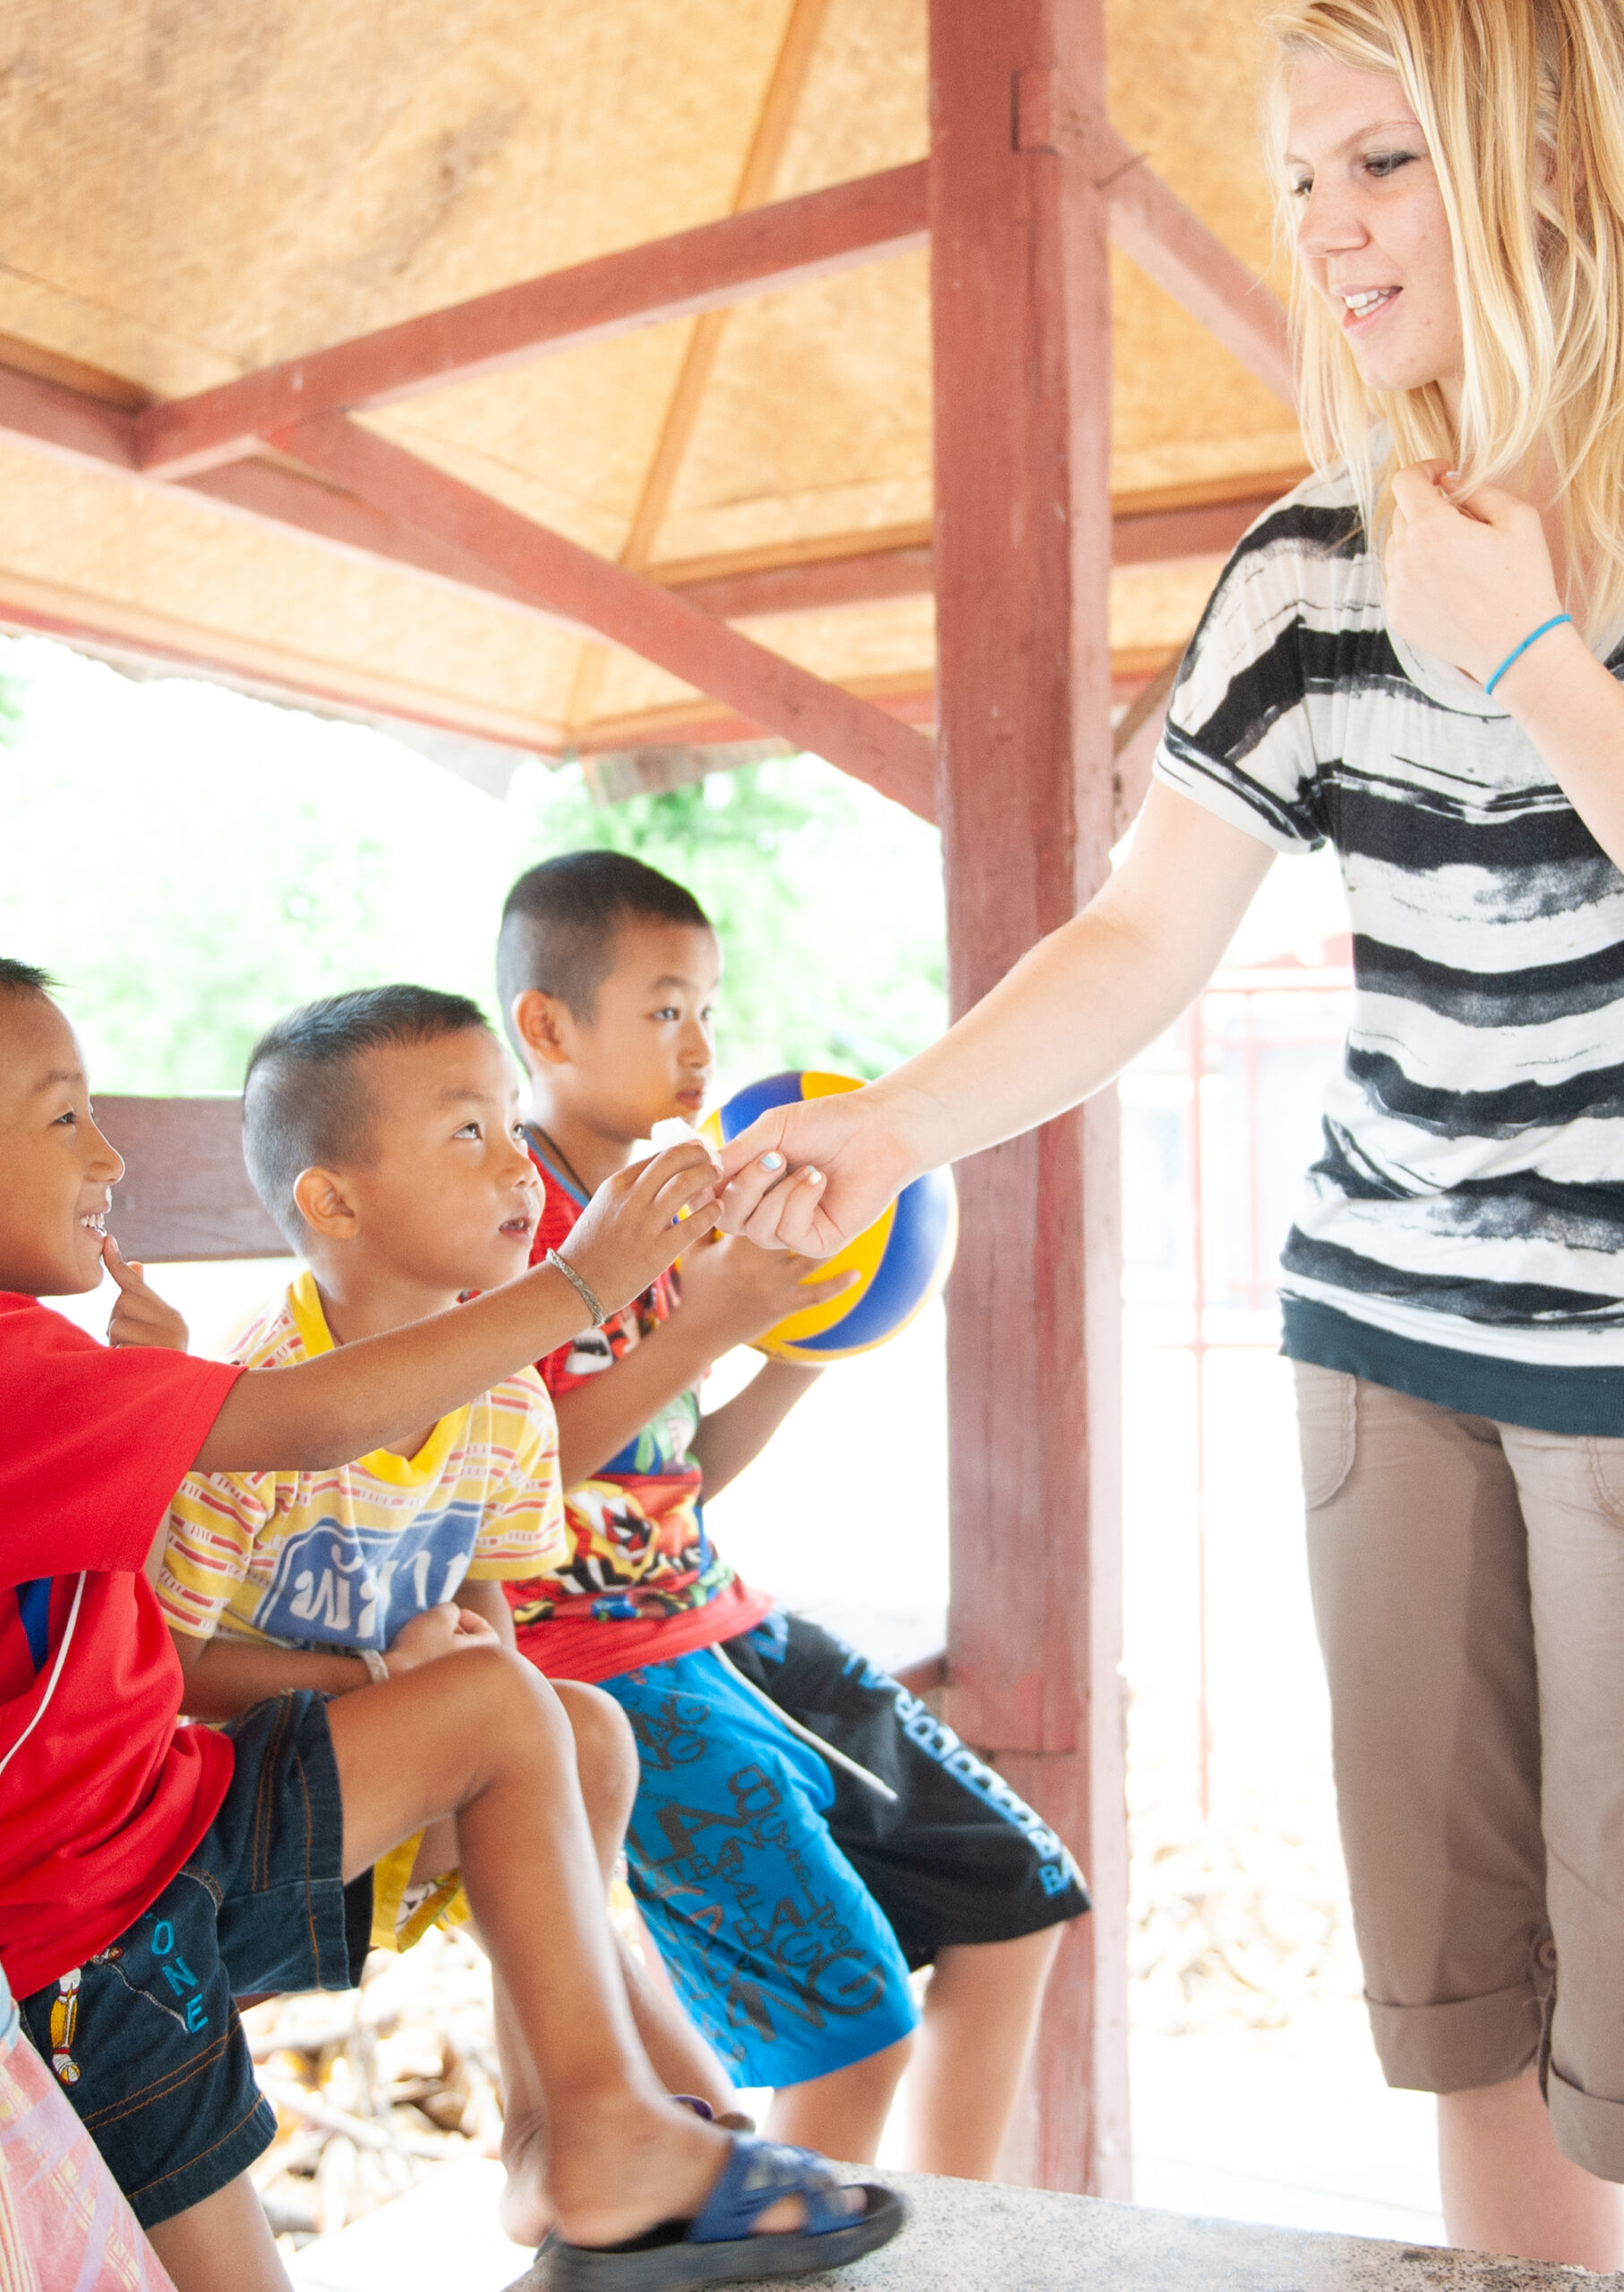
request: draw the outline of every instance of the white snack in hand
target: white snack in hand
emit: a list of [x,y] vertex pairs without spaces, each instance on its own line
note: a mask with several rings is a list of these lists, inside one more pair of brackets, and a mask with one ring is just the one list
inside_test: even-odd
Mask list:
[[719,1165],[714,1147],[684,1117],[667,1117],[656,1122],[651,1128],[650,1142],[656,1152],[695,1141],[704,1146],[714,1165]]

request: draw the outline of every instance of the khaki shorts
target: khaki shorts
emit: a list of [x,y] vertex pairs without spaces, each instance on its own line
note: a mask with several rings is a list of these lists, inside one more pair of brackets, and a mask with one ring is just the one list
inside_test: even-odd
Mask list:
[[1443,2093],[1498,2083],[1540,2062],[1558,2144],[1569,2159],[1606,2179],[1624,2182],[1624,1439],[1544,1433],[1453,1412],[1340,1372],[1296,1364],[1312,1593],[1329,1680],[1340,1822],[1374,2039],[1389,2084]]

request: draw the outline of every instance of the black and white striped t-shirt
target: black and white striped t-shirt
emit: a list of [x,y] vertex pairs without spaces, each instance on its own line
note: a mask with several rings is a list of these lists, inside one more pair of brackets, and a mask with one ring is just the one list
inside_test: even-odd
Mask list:
[[[1346,1058],[1324,1111],[1323,1148],[1282,1257],[1286,1351],[1457,1408],[1555,1432],[1624,1432],[1624,877],[1604,856],[1524,733],[1469,678],[1404,644],[1385,627],[1376,562],[1365,544],[1345,474],[1308,481],[1258,521],[1232,557],[1182,666],[1156,774],[1214,814],[1286,852],[1331,842],[1338,853],[1352,914],[1355,985]],[[1609,664],[1624,678],[1624,646]]]

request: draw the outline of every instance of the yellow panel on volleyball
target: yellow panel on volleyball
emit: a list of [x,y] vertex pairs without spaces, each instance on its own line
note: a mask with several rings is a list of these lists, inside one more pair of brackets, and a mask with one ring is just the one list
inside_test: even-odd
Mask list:
[[[863,1279],[836,1296],[787,1316],[755,1343],[755,1349],[778,1357],[795,1358],[791,1347],[829,1329],[849,1313],[875,1274],[884,1256],[894,1222],[895,1203],[891,1204],[876,1220],[833,1257],[820,1261],[804,1279],[814,1284],[855,1270]],[[801,1071],[800,1086],[802,1100],[841,1094],[861,1086],[853,1077],[812,1071]],[[718,1149],[722,1142],[720,1109],[714,1109],[699,1126],[701,1133]]]
[[863,1279],[840,1294],[786,1317],[756,1342],[758,1349],[777,1355],[833,1326],[849,1313],[880,1266],[896,1215],[894,1202],[872,1224],[837,1253],[818,1262],[804,1279],[815,1283],[856,1270]]

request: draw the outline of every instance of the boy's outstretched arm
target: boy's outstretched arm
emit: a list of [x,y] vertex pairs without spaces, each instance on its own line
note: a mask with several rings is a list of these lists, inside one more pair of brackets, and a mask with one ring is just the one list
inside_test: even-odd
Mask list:
[[818,1366],[770,1357],[747,1387],[720,1408],[702,1419],[691,1448],[703,1472],[705,1498],[709,1501],[745,1469],[763,1450],[793,1408],[825,1372]]
[[675,1398],[693,1389],[722,1355],[762,1335],[791,1312],[833,1296],[860,1277],[851,1273],[803,1285],[805,1276],[816,1270],[806,1261],[736,1240],[693,1244],[684,1250],[680,1311],[617,1362],[553,1398],[559,1425],[560,1468],[566,1489],[594,1475]]
[[[285,1368],[246,1371],[234,1384],[192,1465],[200,1472],[317,1469],[351,1460],[441,1417],[582,1331],[593,1318],[570,1280],[554,1267],[543,1265],[470,1304]],[[675,1223],[684,1208],[699,1213],[698,1231],[705,1230],[714,1171],[705,1147],[694,1140],[620,1173],[597,1191],[560,1252],[608,1313],[639,1295],[696,1236],[696,1225]]]

